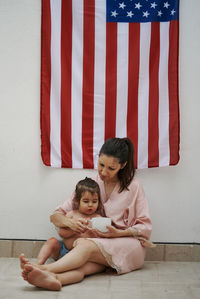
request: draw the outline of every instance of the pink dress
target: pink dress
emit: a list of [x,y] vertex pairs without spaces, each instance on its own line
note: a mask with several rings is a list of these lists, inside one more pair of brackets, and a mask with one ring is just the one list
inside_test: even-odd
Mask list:
[[[129,190],[125,190],[118,194],[119,184],[116,185],[109,198],[107,200],[105,192],[104,183],[100,178],[98,174],[94,179],[99,184],[101,193],[101,198],[105,211],[106,216],[111,218],[113,225],[121,229],[133,228],[137,230],[140,236],[148,240],[149,240],[152,228],[147,201],[142,187],[136,179],[133,179],[129,186]],[[102,253],[110,266],[116,270],[118,274],[126,273],[140,268],[143,266],[146,250],[142,243],[137,238],[131,237],[123,237],[119,238],[87,238],[96,243]],[[56,211],[60,211],[65,214],[72,209],[72,196],[56,209]]]

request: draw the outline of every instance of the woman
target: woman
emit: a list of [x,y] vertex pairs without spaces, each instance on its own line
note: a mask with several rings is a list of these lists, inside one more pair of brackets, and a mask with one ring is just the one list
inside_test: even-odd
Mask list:
[[[52,290],[60,290],[63,285],[69,284],[81,281],[85,276],[104,271],[105,267],[110,267],[116,270],[118,274],[123,274],[142,267],[144,262],[145,254],[145,240],[149,240],[152,226],[149,214],[148,207],[144,192],[140,184],[134,177],[135,171],[133,159],[133,146],[129,138],[111,138],[104,143],[99,153],[98,168],[98,174],[95,179],[99,185],[101,193],[101,198],[104,208],[106,216],[112,218],[112,226],[108,226],[108,232],[102,233],[96,230],[97,238],[88,238],[76,240],[74,247],[70,252],[56,262],[47,265],[37,266],[31,265],[25,257],[21,256],[21,265],[23,269],[22,276],[31,284]],[[85,232],[87,223],[83,218],[76,220],[70,219],[65,216],[72,208],[72,197],[57,208],[53,215],[51,215],[51,220],[55,226],[69,228],[75,232]],[[139,241],[140,237],[143,241]]]

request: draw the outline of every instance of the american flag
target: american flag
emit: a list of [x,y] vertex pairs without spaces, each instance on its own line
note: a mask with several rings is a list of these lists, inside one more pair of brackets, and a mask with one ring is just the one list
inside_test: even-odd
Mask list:
[[99,149],[106,139],[113,137],[128,137],[132,140],[135,150],[135,163],[137,168],[159,167],[178,164],[179,158],[179,107],[178,88],[179,0],[173,0],[53,0],[42,0],[41,79],[41,151],[44,164],[53,167],[82,168],[96,168]]

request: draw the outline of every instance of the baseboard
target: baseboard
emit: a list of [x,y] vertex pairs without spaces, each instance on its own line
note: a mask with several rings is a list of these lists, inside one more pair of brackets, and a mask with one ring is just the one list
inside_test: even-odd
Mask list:
[[[145,260],[148,261],[167,261],[196,262],[200,262],[200,244],[191,244],[161,243],[157,243],[155,248],[148,248]],[[0,257],[18,257],[23,252],[27,257],[32,258],[36,258],[38,254],[40,249],[45,241],[43,240],[12,240],[2,239],[0,242]]]

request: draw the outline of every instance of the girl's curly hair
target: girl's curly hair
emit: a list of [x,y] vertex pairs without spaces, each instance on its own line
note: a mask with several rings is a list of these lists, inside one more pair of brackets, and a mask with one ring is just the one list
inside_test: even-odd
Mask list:
[[99,186],[97,182],[90,178],[86,177],[85,179],[79,181],[76,186],[75,191],[74,197],[72,201],[72,206],[73,210],[77,210],[79,208],[80,202],[83,192],[89,191],[91,194],[97,193],[98,197],[98,207],[96,212],[102,215],[103,214],[104,214],[103,210],[103,206],[101,202],[100,194],[100,190]]

